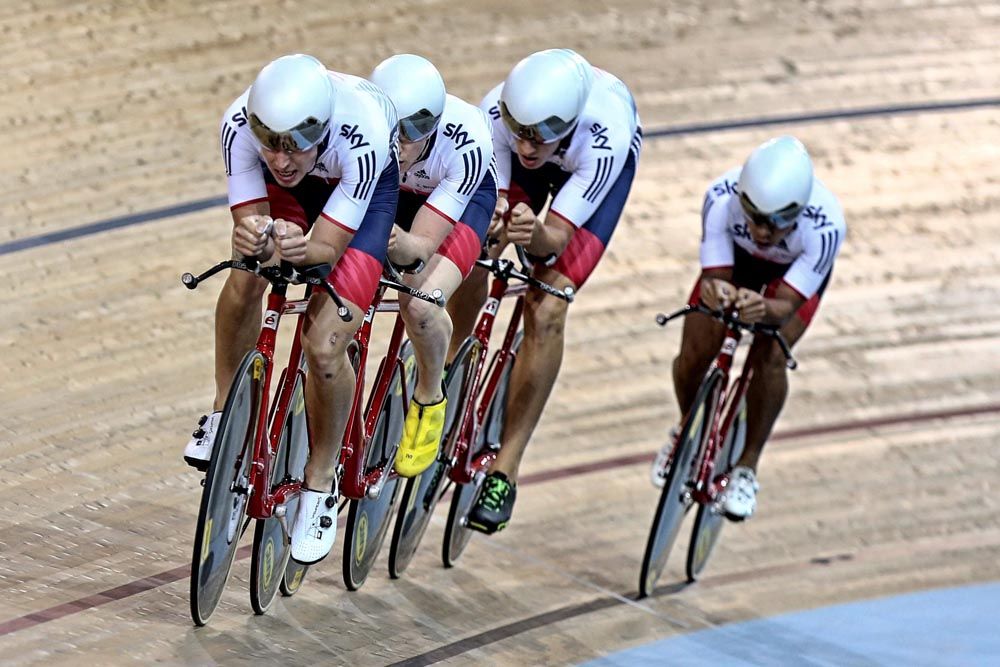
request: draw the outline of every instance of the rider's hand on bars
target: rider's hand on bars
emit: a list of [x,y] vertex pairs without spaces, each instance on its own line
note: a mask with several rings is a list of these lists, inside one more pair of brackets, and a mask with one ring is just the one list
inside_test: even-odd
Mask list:
[[282,219],[274,221],[273,235],[278,253],[282,259],[294,264],[302,264],[306,258],[307,241],[300,226]]
[[528,205],[522,202],[520,202],[511,209],[510,219],[507,225],[507,237],[510,242],[519,245],[527,247],[531,243],[538,220],[534,213]]
[[273,224],[272,220],[269,216],[257,215],[248,215],[234,224],[232,239],[233,249],[240,255],[244,257],[256,257],[265,262],[273,252],[273,246],[269,251],[270,241],[270,235]]

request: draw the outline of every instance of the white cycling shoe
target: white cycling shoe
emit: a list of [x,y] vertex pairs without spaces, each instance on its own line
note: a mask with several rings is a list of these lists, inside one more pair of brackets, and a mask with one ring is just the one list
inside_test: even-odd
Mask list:
[[728,483],[722,501],[722,509],[727,518],[733,521],[741,521],[750,517],[756,509],[756,493],[760,489],[754,473],[749,467],[737,466],[730,471]]
[[650,470],[650,480],[654,487],[662,489],[665,484],[666,478],[669,471],[668,464],[670,456],[676,444],[680,434],[680,429],[677,425],[670,428],[667,442],[664,444],[656,456]]
[[184,450],[184,460],[190,465],[203,472],[208,470],[218,426],[221,416],[221,411],[202,416],[197,427]]
[[324,559],[332,549],[336,537],[338,494],[335,480],[333,492],[317,492],[303,487],[299,496],[298,509],[290,532],[291,548],[291,557],[297,562],[308,565],[316,563]]

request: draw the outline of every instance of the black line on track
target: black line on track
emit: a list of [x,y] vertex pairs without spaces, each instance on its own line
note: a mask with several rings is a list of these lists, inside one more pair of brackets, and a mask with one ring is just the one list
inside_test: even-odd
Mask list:
[[[1000,106],[1000,96],[976,99],[880,106],[796,114],[789,114],[714,122],[681,125],[644,131],[644,139],[699,134],[730,130],[815,122],[907,114],[968,110],[987,107]],[[227,204],[227,197],[212,197],[152,210],[108,219],[81,226],[15,240],[0,244],[0,255],[43,246],[144,223],[151,222]]]

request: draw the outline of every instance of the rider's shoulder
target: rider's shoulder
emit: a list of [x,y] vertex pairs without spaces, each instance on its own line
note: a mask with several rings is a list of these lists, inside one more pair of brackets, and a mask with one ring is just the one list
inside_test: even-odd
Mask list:
[[246,108],[250,90],[249,86],[245,91],[228,105],[222,116],[222,125],[224,133],[228,127],[230,131],[234,130],[238,130],[247,126],[247,113]]
[[738,193],[738,186],[740,175],[742,170],[742,166],[737,166],[728,170],[713,180],[709,185],[705,194],[705,198],[714,202],[721,199],[728,199]]
[[438,127],[438,133],[442,134],[444,139],[451,141],[451,146],[457,150],[465,148],[471,145],[492,144],[492,133],[490,123],[486,112],[481,108],[453,95],[447,94],[445,105]]
[[803,227],[805,232],[821,233],[831,230],[843,233],[846,229],[846,221],[844,211],[838,199],[826,185],[817,178],[814,181],[808,204],[800,216],[800,221],[805,223]]
[[480,102],[479,107],[487,114],[491,121],[500,121],[501,117],[499,105],[500,97],[504,83],[500,82],[487,93]]
[[334,86],[334,111],[331,123],[333,143],[348,151],[354,151],[372,147],[376,145],[385,147],[389,144],[396,125],[395,109],[389,99],[382,90],[366,79],[356,76],[333,71],[327,71]]

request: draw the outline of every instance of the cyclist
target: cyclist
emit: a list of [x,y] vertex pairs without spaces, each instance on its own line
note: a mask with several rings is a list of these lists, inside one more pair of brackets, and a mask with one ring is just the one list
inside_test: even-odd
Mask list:
[[[221,124],[221,141],[233,222],[232,247],[235,254],[267,260],[280,258],[299,265],[327,263],[334,267],[328,279],[355,316],[351,322],[343,323],[332,300],[322,291],[311,296],[301,339],[309,370],[305,396],[312,444],[298,510],[290,529],[292,557],[303,563],[317,562],[327,555],[335,539],[337,496],[336,468],[356,381],[346,350],[378,285],[396,206],[399,174],[394,151],[396,120],[394,108],[381,90],[363,79],[330,71],[312,56],[298,54],[281,57],[264,67],[249,88],[229,106]],[[267,282],[246,272],[232,271],[222,289],[216,309],[215,412],[204,418],[185,450],[185,460],[199,468],[207,467],[221,410],[240,360],[253,345],[260,327],[262,298]]]
[[[834,262],[846,232],[844,215],[837,198],[813,175],[813,164],[804,146],[794,137],[784,136],[769,140],[755,149],[743,165],[729,170],[710,185],[702,207],[701,273],[689,300],[692,305],[700,302],[712,309],[735,308],[743,321],[778,325],[789,346],[794,346],[808,327],[829,282]],[[782,408],[788,391],[785,358],[776,340],[762,336],[754,339],[756,365],[747,396],[747,424],[745,447],[733,469],[721,503],[725,514],[732,520],[744,520],[754,513],[758,488],[756,472],[762,449]],[[673,361],[673,380],[682,415],[690,409],[703,376],[723,341],[725,326],[706,315],[694,313],[685,318],[679,355]],[[667,442],[653,466],[653,483],[662,488],[672,442]]]
[[[377,66],[370,77],[393,101],[399,117],[400,188],[395,228],[389,243],[389,258],[399,265],[426,264],[423,270],[406,278],[409,285],[429,293],[438,288],[448,299],[469,273],[480,253],[496,204],[497,190],[490,125],[484,111],[447,93],[441,75],[431,62],[417,55],[403,54],[391,57]],[[453,326],[446,310],[427,302],[401,295],[400,303],[409,338],[413,342],[419,378],[408,410],[395,467],[400,476],[412,477],[424,471],[438,456],[447,403],[441,380]]]
[[[532,54],[515,65],[504,82],[488,93],[480,106],[490,114],[499,176],[500,195],[495,212],[502,241],[521,245],[536,259],[534,276],[558,288],[581,288],[598,263],[618,223],[633,180],[641,146],[642,132],[633,97],[624,83],[611,74],[590,65],[582,56],[568,49],[549,49]],[[509,521],[516,495],[516,482],[521,458],[557,377],[562,358],[567,302],[532,289],[525,300],[523,341],[511,377],[501,447],[468,518],[468,525],[487,534],[504,528]],[[476,309],[468,307],[485,299],[485,278],[481,270],[475,280],[466,281],[450,308],[458,332],[469,332]],[[546,215],[539,217],[550,195],[554,197]]]

